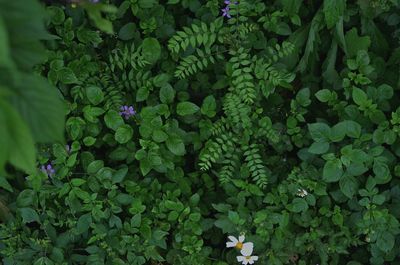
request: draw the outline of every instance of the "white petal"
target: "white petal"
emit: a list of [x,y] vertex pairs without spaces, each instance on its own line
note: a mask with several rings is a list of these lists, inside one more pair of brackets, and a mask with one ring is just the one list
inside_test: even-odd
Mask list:
[[226,242],[226,247],[228,248],[237,246],[236,245],[236,243],[232,242]]
[[234,243],[237,244],[238,242],[238,240],[233,236],[228,236],[229,240],[230,240]]
[[245,239],[245,236],[244,235],[240,235],[239,238],[239,242],[243,243]]
[[253,243],[251,242],[247,242],[249,243],[244,243],[242,248],[240,252],[243,256],[251,256],[251,255],[253,251]]
[[249,260],[249,264],[254,264],[254,262],[258,260],[258,256],[251,256]]
[[239,262],[243,262],[246,258],[243,256],[237,256],[237,261]]

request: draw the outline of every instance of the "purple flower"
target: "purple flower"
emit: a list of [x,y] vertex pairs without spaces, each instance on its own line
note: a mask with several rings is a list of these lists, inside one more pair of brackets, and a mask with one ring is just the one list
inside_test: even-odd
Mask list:
[[55,169],[54,171],[53,167],[51,163],[47,164],[46,166],[44,165],[41,166],[41,171],[49,177],[52,177],[55,173]]
[[223,2],[227,5],[231,4],[230,3],[230,0],[226,0]]
[[91,3],[98,3],[100,1],[98,0],[90,0]]
[[222,16],[224,17],[231,18],[231,15],[229,13],[229,6],[228,6],[223,9],[220,10],[223,12]]
[[119,114],[125,118],[126,120],[130,118],[132,116],[136,115],[136,113],[133,107],[134,106],[128,106],[124,105],[126,106],[121,106],[120,110],[122,111]]

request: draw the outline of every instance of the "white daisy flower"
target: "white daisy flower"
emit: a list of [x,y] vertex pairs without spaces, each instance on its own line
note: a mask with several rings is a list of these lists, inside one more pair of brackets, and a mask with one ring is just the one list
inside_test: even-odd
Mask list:
[[250,264],[254,264],[254,262],[258,260],[258,256],[252,256],[248,255],[250,256],[237,256],[237,261],[242,263],[244,265]]
[[298,189],[297,194],[295,195],[302,197],[304,197],[308,195],[308,192],[304,189]]
[[[244,253],[251,253],[247,255],[251,255],[251,254],[253,250],[253,243],[250,242],[244,243],[245,237],[244,235],[240,235],[238,239],[233,236],[228,236],[228,237],[230,241],[226,242],[226,247],[230,248],[233,247],[239,250],[244,251]],[[243,253],[242,254],[243,256]]]

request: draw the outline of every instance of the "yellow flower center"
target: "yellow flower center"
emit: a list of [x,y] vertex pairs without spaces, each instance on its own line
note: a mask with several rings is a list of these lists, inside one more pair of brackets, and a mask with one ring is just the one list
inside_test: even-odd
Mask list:
[[245,258],[248,260],[252,259],[251,258],[251,256],[246,256]]
[[239,250],[243,248],[243,243],[239,242],[238,242],[235,247],[235,248],[239,249]]

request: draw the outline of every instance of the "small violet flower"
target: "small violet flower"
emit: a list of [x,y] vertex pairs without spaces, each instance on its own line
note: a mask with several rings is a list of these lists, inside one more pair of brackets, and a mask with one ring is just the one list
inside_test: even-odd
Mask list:
[[222,9],[221,8],[222,14],[223,17],[231,18],[231,15],[229,13],[229,7],[228,6],[226,7]]
[[49,177],[52,177],[55,173],[55,171],[51,163],[47,164],[46,166],[44,165],[41,166],[41,171]]
[[[222,16],[224,17],[231,18],[231,16],[229,12],[230,10],[229,5],[232,4],[230,0],[225,0],[224,2],[226,5],[226,7],[220,10],[222,11]],[[237,5],[238,3],[236,0],[233,4]]]
[[125,118],[125,119],[129,119],[132,116],[136,115],[136,111],[134,110],[133,106],[128,106],[124,105],[126,106],[121,106],[120,110],[122,111],[119,114]]

